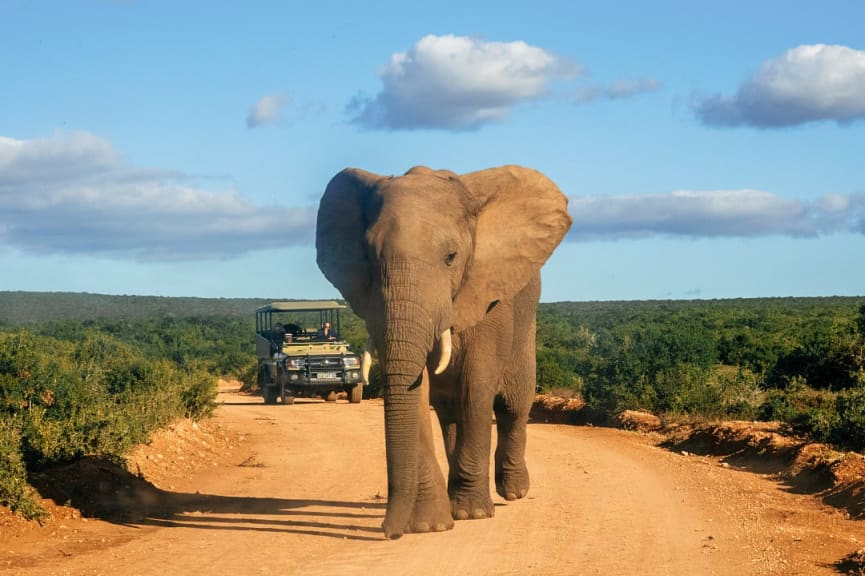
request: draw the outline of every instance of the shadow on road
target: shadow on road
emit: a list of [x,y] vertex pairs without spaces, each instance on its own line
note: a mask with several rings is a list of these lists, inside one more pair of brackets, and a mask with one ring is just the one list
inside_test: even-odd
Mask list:
[[79,462],[34,474],[31,481],[43,497],[78,508],[84,516],[130,526],[153,526],[195,528],[215,530],[252,530],[266,532],[291,533],[352,540],[381,540],[380,519],[384,517],[385,501],[354,502],[308,499],[294,499],[185,493],[165,491],[109,461],[87,456]]
[[[241,497],[163,492],[157,506],[134,524],[168,527],[178,527],[238,531],[252,530],[273,533],[291,533],[352,540],[382,540],[381,530],[378,526],[383,515],[384,504],[317,500]],[[378,519],[374,526],[352,520]]]

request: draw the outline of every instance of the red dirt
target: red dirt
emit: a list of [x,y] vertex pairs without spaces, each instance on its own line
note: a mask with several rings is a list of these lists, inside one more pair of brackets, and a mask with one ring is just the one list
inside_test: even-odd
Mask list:
[[[132,475],[101,461],[88,461],[60,473],[62,485],[46,478],[40,484],[84,509],[84,518],[75,508],[51,505],[52,518],[42,525],[27,523],[0,509],[0,574],[42,575],[289,574],[466,574],[479,575],[652,574],[785,575],[863,574],[865,522],[850,519],[863,513],[853,505],[861,495],[860,456],[840,455],[784,438],[775,431],[738,423],[668,435],[537,422],[530,425],[527,457],[533,485],[527,499],[510,503],[495,497],[495,519],[459,522],[453,530],[440,534],[408,535],[397,541],[384,541],[380,530],[386,495],[382,403],[368,400],[358,405],[299,400],[294,406],[263,406],[261,400],[224,387],[215,419],[203,424],[180,423],[155,435],[151,443],[130,455]],[[68,488],[72,478],[83,476],[86,489]]]

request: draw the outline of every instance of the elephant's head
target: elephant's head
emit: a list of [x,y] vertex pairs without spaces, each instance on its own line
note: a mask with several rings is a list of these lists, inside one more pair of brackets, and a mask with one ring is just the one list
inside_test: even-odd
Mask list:
[[417,166],[401,177],[385,177],[357,169],[345,169],[331,180],[320,202],[317,225],[317,263],[327,278],[337,287],[357,314],[364,318],[372,341],[378,349],[385,381],[385,417],[389,494],[386,522],[397,526],[410,515],[417,488],[417,407],[420,400],[417,382],[429,359],[434,367],[441,362],[432,354],[450,346],[436,343],[478,323],[498,301],[510,299],[531,281],[570,227],[566,198],[551,181],[537,171],[515,166],[507,166],[461,175]]

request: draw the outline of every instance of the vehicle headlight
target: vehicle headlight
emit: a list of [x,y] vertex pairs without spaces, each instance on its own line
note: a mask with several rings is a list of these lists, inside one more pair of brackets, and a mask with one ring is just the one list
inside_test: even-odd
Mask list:
[[346,356],[342,358],[342,363],[344,368],[358,368],[360,363],[358,357],[352,356]]
[[305,367],[306,363],[306,358],[290,358],[286,360],[286,367],[289,368],[300,369]]

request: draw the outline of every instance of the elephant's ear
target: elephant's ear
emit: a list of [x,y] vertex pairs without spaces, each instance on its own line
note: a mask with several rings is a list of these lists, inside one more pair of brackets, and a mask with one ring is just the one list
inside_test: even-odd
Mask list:
[[531,281],[563,238],[572,223],[567,210],[567,199],[553,182],[537,171],[517,166],[504,166],[463,175],[460,179],[479,206],[472,263],[465,276],[463,285],[454,302],[454,328],[457,332],[479,322],[496,301],[510,299]]
[[364,239],[366,229],[365,206],[373,186],[382,177],[359,169],[345,169],[336,175],[329,183],[320,201],[317,219],[316,236],[317,264],[326,277],[342,294],[356,313],[362,318],[366,318],[370,286],[369,269]]

